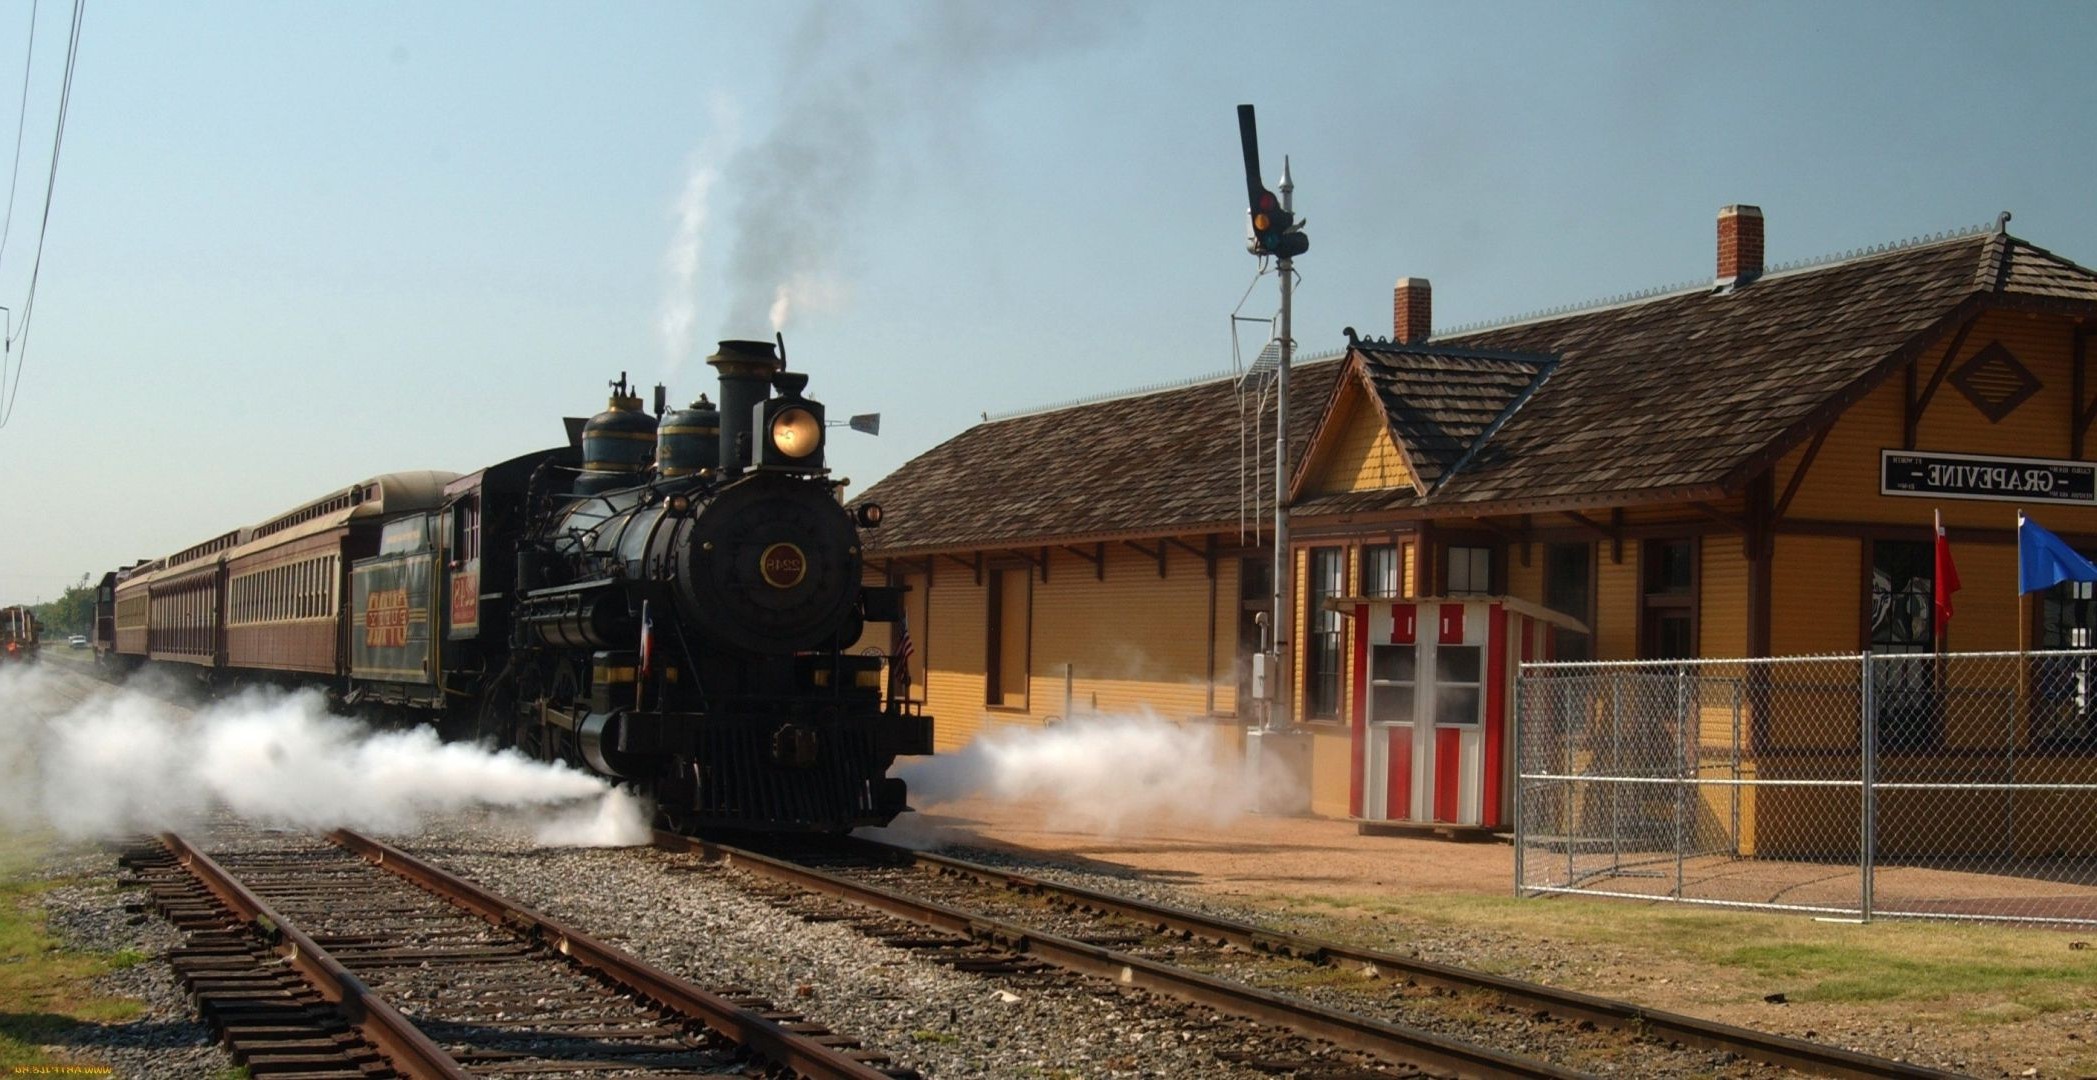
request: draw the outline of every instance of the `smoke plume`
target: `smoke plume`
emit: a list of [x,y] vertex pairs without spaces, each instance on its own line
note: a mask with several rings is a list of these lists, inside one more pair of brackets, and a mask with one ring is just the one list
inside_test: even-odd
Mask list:
[[728,269],[731,295],[724,337],[746,337],[768,324],[780,330],[793,312],[815,307],[817,297],[843,294],[841,259],[877,195],[890,195],[912,178],[905,162],[922,161],[968,143],[969,110],[996,76],[1096,39],[1106,12],[1055,5],[1009,5],[946,0],[910,8],[900,29],[886,34],[866,22],[905,10],[882,6],[816,5],[778,63],[777,109],[770,127],[727,162],[720,181],[736,200]]
[[700,262],[701,246],[708,215],[710,193],[719,173],[698,150],[688,160],[685,180],[672,214],[675,224],[672,239],[663,259],[666,279],[658,325],[667,367],[674,371],[692,355],[697,314],[696,280]]
[[475,808],[494,809],[539,829],[541,842],[574,846],[612,846],[645,842],[648,813],[637,801],[585,773],[470,744],[441,743],[431,728],[379,731],[329,712],[317,692],[251,691],[189,711],[145,687],[106,688],[56,670],[0,669],[0,828],[47,828],[70,838],[98,838],[187,827],[219,807],[256,823],[316,830],[344,827],[383,833],[407,833],[434,816]]
[[1255,807],[1260,793],[1251,784],[1237,758],[1207,725],[1176,725],[1146,711],[1132,715],[1090,717],[1043,728],[1000,728],[986,732],[958,752],[908,762],[895,770],[910,786],[912,804],[922,810],[969,796],[1044,807],[1055,827],[1115,834],[1127,825],[1165,823],[1218,824]]

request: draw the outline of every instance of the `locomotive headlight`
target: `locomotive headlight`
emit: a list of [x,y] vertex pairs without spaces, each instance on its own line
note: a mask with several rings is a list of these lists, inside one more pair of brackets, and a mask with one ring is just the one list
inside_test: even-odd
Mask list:
[[855,515],[858,524],[864,528],[875,528],[881,524],[883,517],[883,511],[879,504],[873,503],[864,503],[857,507]]
[[772,445],[780,454],[793,459],[803,459],[816,452],[820,446],[823,432],[820,421],[807,409],[795,407],[786,409],[775,415],[771,421],[769,435]]

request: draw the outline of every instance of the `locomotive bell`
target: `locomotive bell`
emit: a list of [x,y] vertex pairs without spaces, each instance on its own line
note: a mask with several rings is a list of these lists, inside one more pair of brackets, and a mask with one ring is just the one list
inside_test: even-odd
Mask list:
[[663,415],[657,430],[656,461],[658,474],[666,478],[691,475],[706,469],[719,468],[721,414],[705,396],[701,397],[689,406],[671,411]]
[[723,471],[738,472],[751,465],[753,413],[757,406],[768,398],[773,378],[784,369],[770,342],[747,340],[721,340],[716,353],[706,361],[719,372],[719,400],[720,430],[718,460]]
[[654,457],[657,432],[657,419],[643,410],[641,397],[629,391],[624,371],[615,383],[606,410],[594,416],[585,424],[583,432],[583,471],[573,490],[584,495],[637,484]]

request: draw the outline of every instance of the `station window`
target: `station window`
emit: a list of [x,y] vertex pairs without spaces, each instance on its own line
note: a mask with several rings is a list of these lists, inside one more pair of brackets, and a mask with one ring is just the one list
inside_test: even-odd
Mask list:
[[1027,709],[1030,595],[1032,569],[1022,567],[996,570],[989,577],[988,616],[988,661],[986,665],[986,705],[1022,710]]
[[1645,541],[1642,552],[1641,658],[1655,660],[1688,659],[1696,656],[1697,541],[1693,539],[1662,539]]
[[1326,609],[1326,601],[1341,596],[1345,588],[1343,548],[1321,547],[1310,550],[1306,583],[1304,704],[1305,716],[1315,719],[1337,719],[1339,706],[1343,623],[1341,614]]
[[1370,598],[1395,598],[1403,595],[1403,567],[1399,560],[1398,548],[1395,544],[1367,545],[1361,549],[1361,595]]
[[[1593,601],[1594,545],[1590,543],[1552,543],[1544,546],[1544,603],[1548,608],[1580,620],[1593,630]],[[1559,660],[1588,660],[1593,658],[1591,634],[1552,626],[1552,657]]]
[[2049,750],[2097,750],[2097,656],[2088,651],[2097,643],[2097,586],[2084,582],[2066,581],[2040,592],[2037,606],[2041,625],[2037,639],[2040,649],[2065,652],[2034,659],[2031,680],[2036,701],[2032,732],[2034,743]]
[[1477,594],[1490,594],[1493,590],[1491,575],[1492,548],[1479,546],[1450,546],[1445,549],[1446,568],[1445,577],[1445,590],[1448,595]]

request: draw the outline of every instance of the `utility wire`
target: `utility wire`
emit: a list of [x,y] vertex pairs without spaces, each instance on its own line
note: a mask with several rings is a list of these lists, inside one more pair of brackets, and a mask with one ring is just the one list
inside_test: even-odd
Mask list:
[[19,383],[26,360],[27,335],[33,315],[45,238],[47,233],[70,101],[85,0],[73,0],[70,28],[43,209],[27,298],[24,304],[22,324],[5,344],[10,352],[18,342],[23,348],[16,354],[14,380],[7,397],[4,411],[0,411],[0,428],[5,428],[19,400]]
[[17,131],[14,148],[8,196],[4,223],[0,223],[0,259],[4,259],[4,252],[11,225],[19,174],[19,170],[26,116],[26,104],[33,59],[33,49],[38,6],[38,0],[32,0],[25,56],[21,95],[18,107]]

